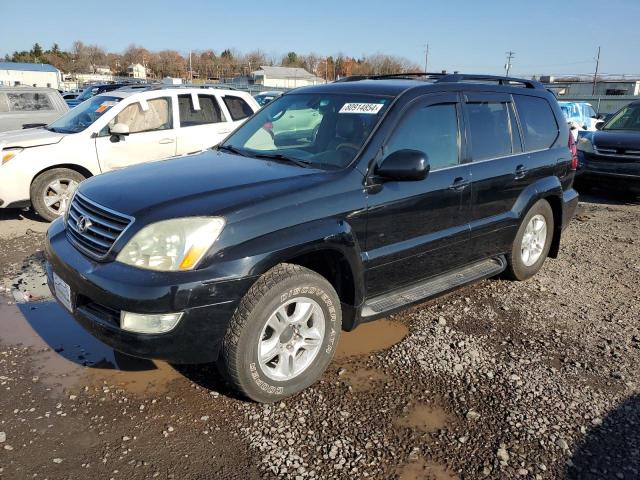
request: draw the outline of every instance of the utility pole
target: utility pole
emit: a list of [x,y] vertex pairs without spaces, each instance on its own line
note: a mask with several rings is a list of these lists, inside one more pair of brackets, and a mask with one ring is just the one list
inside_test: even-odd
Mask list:
[[511,51],[506,52],[507,57],[507,61],[505,65],[505,69],[506,75],[508,78],[512,64],[511,62],[515,55],[515,52]]
[[193,79],[192,60],[192,52],[190,49],[189,54],[189,65],[190,79],[190,83],[193,83]]
[[599,45],[596,59],[596,63],[595,72],[593,78],[593,80],[592,95],[595,96],[596,92],[597,77],[599,68],[600,54],[601,48]]
[[429,49],[429,45],[430,44],[426,43],[425,54],[425,67],[424,72],[427,73],[428,71],[428,63]]

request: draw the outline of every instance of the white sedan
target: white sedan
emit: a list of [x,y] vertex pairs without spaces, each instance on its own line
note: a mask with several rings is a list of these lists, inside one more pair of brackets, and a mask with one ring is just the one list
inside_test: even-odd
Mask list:
[[248,93],[231,90],[207,88],[173,88],[147,86],[143,87],[128,87],[98,95],[82,103],[46,127],[0,133],[0,208],[23,208],[31,206],[45,219],[52,220],[64,213],[74,190],[81,181],[90,176],[140,163],[155,161],[197,152],[216,145],[261,107]]

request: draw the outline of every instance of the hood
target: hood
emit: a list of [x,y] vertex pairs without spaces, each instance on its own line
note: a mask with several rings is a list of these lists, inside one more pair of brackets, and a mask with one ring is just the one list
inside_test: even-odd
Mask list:
[[625,150],[629,149],[636,150],[640,150],[640,131],[625,131],[601,130],[593,133],[592,142],[596,147],[609,148],[620,150]]
[[11,147],[20,147],[25,148],[58,143],[65,135],[65,134],[50,131],[44,128],[28,128],[30,129],[17,130],[0,133],[0,149]]
[[82,182],[79,191],[89,199],[118,212],[136,217],[148,215],[155,218],[181,216],[223,214],[238,208],[301,189],[323,181],[331,172],[310,168],[305,168],[264,159],[258,159],[210,150],[196,155],[143,164],[96,176]]

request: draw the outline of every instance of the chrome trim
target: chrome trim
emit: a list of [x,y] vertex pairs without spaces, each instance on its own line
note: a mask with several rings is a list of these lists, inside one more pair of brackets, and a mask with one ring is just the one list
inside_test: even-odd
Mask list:
[[[103,260],[110,255],[116,243],[135,222],[135,217],[111,209],[89,199],[76,190],[73,200],[77,196],[84,202],[95,208],[115,217],[124,219],[130,221],[112,241],[110,245],[105,242],[103,248],[107,248],[106,252],[100,255],[81,244],[74,238],[74,234],[84,237],[82,233],[75,228],[71,228],[71,226],[68,222],[68,217],[71,213],[65,214],[65,229],[69,231],[66,236],[69,241],[80,251],[91,258],[98,260]],[[88,243],[93,243],[100,246],[103,240],[86,237]],[[84,210],[89,217],[94,217],[100,214],[88,212],[81,205],[80,209]],[[116,225],[107,220],[101,220],[95,220],[106,225]],[[67,212],[70,212],[72,203],[70,206]],[[93,231],[99,235],[103,234]],[[77,203],[74,207],[77,208]]]

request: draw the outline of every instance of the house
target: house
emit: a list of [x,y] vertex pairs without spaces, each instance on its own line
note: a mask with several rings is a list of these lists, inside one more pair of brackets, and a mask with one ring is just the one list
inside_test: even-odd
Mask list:
[[136,63],[137,64],[132,64],[127,67],[127,76],[138,79],[146,79],[147,75],[146,68],[142,64]]
[[7,86],[24,85],[38,87],[46,87],[58,89],[60,84],[63,80],[60,71],[50,64],[10,62],[0,62],[0,86]]
[[97,65],[99,66],[95,66],[94,70],[96,74],[109,75],[113,74],[112,73],[110,67],[107,65]]
[[269,66],[261,66],[260,69],[251,73],[251,77],[254,83],[262,85],[266,87],[281,88],[293,88],[310,85],[325,83],[325,80],[310,73],[303,68],[291,67]]

